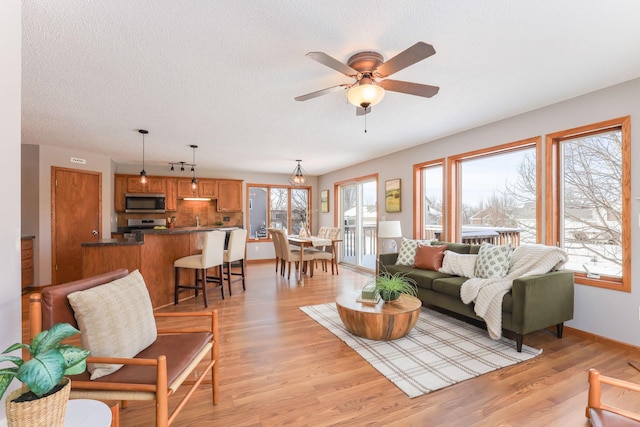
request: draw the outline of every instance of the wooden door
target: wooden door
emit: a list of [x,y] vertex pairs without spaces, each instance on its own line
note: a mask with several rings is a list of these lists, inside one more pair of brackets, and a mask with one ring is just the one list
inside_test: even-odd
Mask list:
[[82,278],[82,243],[94,241],[101,238],[101,173],[88,171],[52,167],[52,284],[64,283]]

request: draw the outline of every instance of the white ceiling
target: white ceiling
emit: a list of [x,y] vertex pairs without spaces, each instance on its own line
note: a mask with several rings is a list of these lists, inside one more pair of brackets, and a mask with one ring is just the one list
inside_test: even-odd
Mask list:
[[[640,76],[640,2],[636,0],[493,0],[369,1],[217,0],[213,1],[103,0],[67,1],[53,0],[23,0],[23,143],[54,146],[106,154],[120,164],[141,164],[142,140],[136,129],[147,128],[146,157],[147,165],[165,165],[170,161],[192,161],[191,144],[197,144],[196,163],[206,169],[290,173],[299,158],[309,174],[317,175],[567,99]],[[294,97],[352,80],[304,56],[308,51],[321,51],[343,62],[360,50],[376,50],[388,59],[420,40],[434,45],[437,54],[393,75],[394,79],[441,86],[440,93],[431,99],[389,92],[367,117],[368,132],[364,134],[364,117],[356,115],[344,93],[336,92],[304,102],[295,102]]]

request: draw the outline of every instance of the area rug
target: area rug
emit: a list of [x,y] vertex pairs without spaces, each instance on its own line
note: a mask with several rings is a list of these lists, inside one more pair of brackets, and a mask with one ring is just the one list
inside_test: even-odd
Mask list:
[[376,369],[411,398],[508,366],[528,360],[542,353],[542,351],[523,345],[522,352],[518,353],[515,348],[515,342],[504,338],[497,340],[490,339],[487,331],[435,311],[423,308],[416,325],[410,333],[403,338],[391,341],[376,341],[354,336],[345,329],[334,303],[318,305],[299,307],[308,315],[342,340],[359,354]]

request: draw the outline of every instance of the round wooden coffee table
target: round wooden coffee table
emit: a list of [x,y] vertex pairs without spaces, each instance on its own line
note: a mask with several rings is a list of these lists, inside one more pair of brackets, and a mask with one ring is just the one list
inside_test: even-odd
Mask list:
[[365,338],[375,340],[394,340],[405,336],[415,326],[421,310],[422,304],[419,299],[409,295],[402,294],[399,299],[391,303],[366,304],[357,302],[357,294],[341,294],[336,299],[336,304],[339,315],[347,330],[353,334]]

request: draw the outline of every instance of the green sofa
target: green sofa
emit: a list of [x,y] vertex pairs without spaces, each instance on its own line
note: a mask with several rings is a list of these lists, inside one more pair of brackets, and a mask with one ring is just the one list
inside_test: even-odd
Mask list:
[[[564,322],[573,319],[574,291],[574,277],[572,272],[559,270],[544,274],[514,279],[512,289],[504,297],[502,303],[502,328],[505,336],[515,339],[518,352],[522,351],[523,335],[555,325],[558,338],[562,338]],[[466,277],[454,276],[436,271],[395,264],[399,253],[385,253],[380,255],[380,271],[405,274],[417,282],[417,295],[424,306],[438,308],[474,323],[483,322],[482,318],[475,314],[473,303],[464,304],[460,296],[460,288]],[[434,242],[433,244],[446,244],[448,250],[462,254],[477,254],[481,245],[440,242]]]

